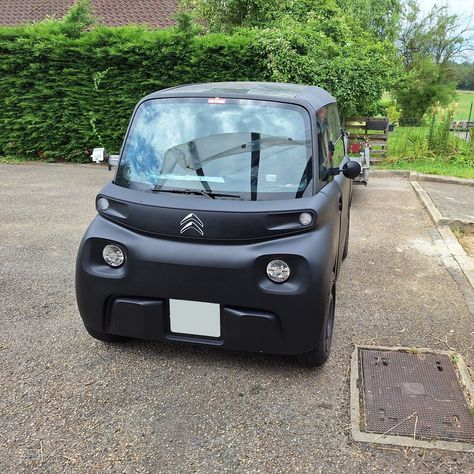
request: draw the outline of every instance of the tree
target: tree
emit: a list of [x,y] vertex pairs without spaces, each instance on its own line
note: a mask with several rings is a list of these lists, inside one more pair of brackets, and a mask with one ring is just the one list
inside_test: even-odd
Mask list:
[[410,67],[417,55],[431,58],[435,64],[445,65],[451,61],[462,58],[468,52],[473,50],[472,37],[468,37],[474,30],[470,25],[472,17],[464,20],[465,25],[458,15],[450,13],[446,5],[440,6],[434,5],[426,15],[421,15],[420,9],[416,0],[408,0],[404,8],[402,29],[399,39],[399,47],[406,66]]
[[[338,4],[338,0],[185,0],[185,4],[208,31],[219,32],[249,34],[250,30],[257,35],[259,44],[264,54],[268,75],[265,80],[311,84],[316,84],[330,91],[339,101],[344,114],[373,114],[384,91],[390,88],[398,76],[397,56],[393,42],[380,37],[381,31],[376,28],[365,28]],[[398,0],[380,0],[386,5],[399,5]],[[369,6],[370,0],[362,0]]]
[[363,30],[367,30],[374,34],[377,38],[382,40],[386,39],[393,42],[397,39],[399,33],[402,9],[401,0],[337,0],[338,4],[346,14],[352,18]]
[[453,100],[454,88],[454,83],[449,82],[443,75],[443,70],[428,57],[424,57],[420,55],[416,55],[413,60],[411,67],[406,73],[404,78],[400,81],[394,94],[401,109],[401,122],[410,125],[418,125],[429,107],[437,103],[443,105],[447,105]]
[[61,27],[66,35],[72,38],[77,38],[89,27],[94,24],[94,20],[92,14],[91,0],[77,0],[75,3],[61,21]]
[[394,41],[397,35],[399,26],[401,9],[400,0],[379,0],[375,3],[371,0],[298,0],[289,1],[281,0],[182,0],[181,4],[184,9],[192,10],[200,22],[206,26],[210,31],[219,32],[227,32],[236,27],[265,27],[272,26],[286,18],[304,22],[316,18],[326,20],[330,18],[335,19],[340,16],[357,28],[368,31],[381,40],[387,39]]
[[451,64],[472,48],[472,44],[465,36],[473,30],[469,25],[461,27],[461,21],[458,15],[450,13],[447,6],[434,6],[426,15],[422,15],[418,3],[414,0],[408,0],[403,11],[402,27],[398,43],[401,56],[405,67],[406,73],[404,78],[397,87],[394,94],[402,108],[402,120],[414,119],[419,121],[427,110],[436,103],[447,106],[453,99],[456,82],[455,77]]
[[181,0],[181,9],[193,12],[198,22],[204,26],[209,32],[228,32],[237,27],[263,27],[274,21],[281,13],[285,2],[282,0]]
[[466,61],[466,62],[460,64],[458,63],[452,63],[450,66],[453,71],[454,71],[457,84],[457,88],[464,90],[474,90],[474,63],[470,63]]

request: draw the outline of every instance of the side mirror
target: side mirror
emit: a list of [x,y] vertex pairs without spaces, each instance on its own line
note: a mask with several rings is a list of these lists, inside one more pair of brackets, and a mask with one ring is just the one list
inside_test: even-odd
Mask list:
[[355,161],[348,161],[343,167],[342,171],[345,177],[350,179],[354,179],[358,177],[360,175],[361,171],[361,167],[359,163]]
[[361,167],[359,163],[351,160],[344,164],[343,168],[341,169],[337,167],[332,167],[327,170],[327,176],[335,176],[339,175],[341,171],[345,177],[350,179],[354,179],[360,175],[361,171]]
[[107,163],[108,168],[110,171],[113,166],[117,166],[119,161],[120,155],[109,155],[105,148],[94,148],[91,157],[92,161],[98,164],[103,162]]
[[102,162],[107,162],[109,156],[105,148],[94,148],[91,157],[92,161],[98,164]]

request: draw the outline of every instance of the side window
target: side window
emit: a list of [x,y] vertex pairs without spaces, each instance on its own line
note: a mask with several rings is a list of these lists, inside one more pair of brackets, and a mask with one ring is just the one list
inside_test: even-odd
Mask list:
[[345,153],[344,146],[344,142],[339,117],[337,106],[335,103],[327,105],[327,115],[329,138],[329,146],[332,151],[332,166],[339,166],[344,157]]
[[316,112],[316,128],[318,147],[319,172],[320,180],[322,181],[326,181],[328,177],[328,170],[332,165],[332,155],[330,147],[328,116],[328,107],[323,107]]

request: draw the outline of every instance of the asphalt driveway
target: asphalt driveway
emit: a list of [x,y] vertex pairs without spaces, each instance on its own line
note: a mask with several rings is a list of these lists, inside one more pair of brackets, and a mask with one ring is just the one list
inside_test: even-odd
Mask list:
[[437,234],[408,181],[398,177],[371,177],[368,187],[357,187],[354,192],[350,250],[338,283],[334,348],[327,365],[318,370],[305,369],[285,358],[138,341],[123,345],[107,345],[91,339],[84,330],[75,304],[74,285],[75,256],[82,234],[95,214],[94,196],[112,174],[100,167],[59,165],[0,165],[0,472],[368,472],[472,472],[474,454],[370,446],[353,442],[349,432],[349,363],[354,343],[446,349],[448,345],[460,352],[471,367],[474,363],[474,317],[469,311],[462,293],[442,262]]

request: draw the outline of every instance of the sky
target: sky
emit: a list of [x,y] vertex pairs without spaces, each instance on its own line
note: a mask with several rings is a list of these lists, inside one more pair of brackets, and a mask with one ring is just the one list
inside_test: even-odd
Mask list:
[[429,11],[434,4],[441,5],[447,4],[451,12],[455,13],[459,15],[464,14],[468,15],[474,13],[474,0],[437,0],[418,0],[418,2],[423,11]]

